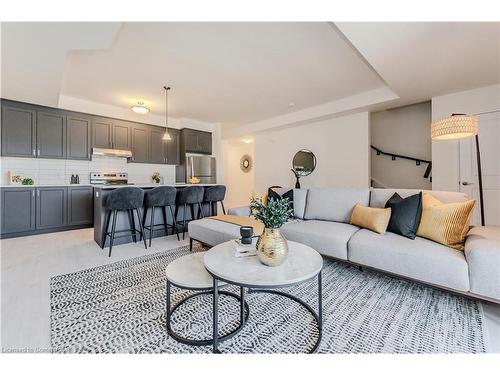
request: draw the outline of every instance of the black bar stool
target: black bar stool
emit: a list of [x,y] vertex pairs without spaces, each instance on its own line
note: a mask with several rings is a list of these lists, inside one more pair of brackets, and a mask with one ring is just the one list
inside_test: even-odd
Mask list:
[[[163,186],[159,187],[156,187],[148,191],[146,191],[144,201],[144,209],[142,225],[144,229],[149,231],[149,246],[151,246],[154,227],[163,226],[165,231],[165,235],[168,236],[168,228],[172,228],[175,232],[179,241],[179,234],[177,230],[177,226],[175,224],[175,218],[172,206],[175,207],[177,190],[175,187],[167,186]],[[163,216],[163,224],[155,224],[154,220],[155,216],[155,209],[157,208],[161,209]],[[167,208],[168,206],[173,219],[173,224],[167,224]],[[145,225],[147,216],[148,208],[151,208],[150,225]]]
[[[203,186],[189,186],[179,190],[177,194],[177,204],[175,214],[176,222],[176,226],[181,222],[182,222],[183,238],[185,238],[186,224],[186,211],[188,206],[190,206],[191,214],[191,219],[194,220],[195,219],[194,210],[194,206],[198,206],[199,212],[202,218],[203,216],[201,203],[203,202],[204,190]],[[183,207],[183,213],[182,220],[183,221],[177,221],[177,217],[178,211],[181,206]]]
[[[105,208],[110,211],[107,215],[105,222],[102,245],[102,249],[104,250],[106,238],[110,236],[109,249],[109,257],[111,255],[114,239],[132,235],[133,241],[137,243],[136,236],[137,231],[142,236],[146,250],[147,248],[146,241],[144,235],[144,230],[141,219],[140,209],[143,205],[144,199],[144,192],[142,189],[135,187],[121,187],[123,188],[118,188],[111,192],[104,203]],[[118,211],[127,211],[130,224],[130,229],[127,229],[116,231],[116,219]],[[136,214],[139,222],[140,230],[135,229],[134,210]],[[126,233],[128,234],[116,237],[114,233]],[[110,233],[109,228],[111,216],[112,216],[112,228]]]
[[217,209],[217,203],[220,202],[225,216],[226,213],[223,202],[226,192],[226,186],[222,185],[217,185],[209,187],[205,190],[204,194],[203,203],[209,203],[209,216],[214,216]]

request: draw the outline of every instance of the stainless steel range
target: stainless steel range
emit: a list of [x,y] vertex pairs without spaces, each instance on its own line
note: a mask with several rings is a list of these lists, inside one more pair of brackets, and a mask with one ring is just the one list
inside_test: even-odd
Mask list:
[[90,183],[94,185],[132,185],[128,181],[128,174],[123,172],[90,172]]

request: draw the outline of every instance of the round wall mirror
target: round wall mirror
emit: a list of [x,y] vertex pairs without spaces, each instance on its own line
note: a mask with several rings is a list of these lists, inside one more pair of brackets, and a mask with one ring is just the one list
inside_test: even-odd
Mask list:
[[252,159],[250,155],[243,155],[240,160],[240,167],[243,172],[247,173],[251,170],[252,166]]
[[309,150],[304,149],[297,152],[293,159],[293,169],[297,175],[302,176],[307,176],[313,172],[316,166],[316,158],[314,154]]

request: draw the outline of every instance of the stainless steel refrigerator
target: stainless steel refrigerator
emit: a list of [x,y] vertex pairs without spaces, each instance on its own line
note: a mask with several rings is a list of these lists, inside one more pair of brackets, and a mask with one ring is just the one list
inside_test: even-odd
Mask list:
[[196,177],[200,179],[200,183],[216,183],[216,158],[212,156],[208,155],[197,154],[189,153],[185,153],[185,162],[183,166],[185,169],[184,173],[185,177],[184,181],[177,180],[177,182],[181,182],[190,183],[190,179],[193,177]]

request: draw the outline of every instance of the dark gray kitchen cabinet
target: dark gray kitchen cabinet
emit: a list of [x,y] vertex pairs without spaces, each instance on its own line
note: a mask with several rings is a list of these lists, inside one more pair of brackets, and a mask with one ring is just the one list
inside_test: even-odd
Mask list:
[[147,126],[134,126],[131,128],[132,136],[132,157],[130,161],[134,162],[143,163],[148,163],[150,158],[150,131]]
[[66,225],[67,221],[67,187],[41,187],[36,189],[36,230],[62,227]]
[[67,115],[67,136],[66,143],[67,149],[66,151],[67,159],[84,160],[90,160],[90,154],[91,128],[91,122],[90,118],[80,117],[81,116]]
[[114,121],[112,129],[112,148],[126,150],[130,150],[130,126],[126,122],[118,121]]
[[28,188],[20,187],[18,188],[1,188],[1,201],[2,205],[1,216],[2,221],[1,225],[2,235],[6,234],[30,231],[34,230],[36,221],[35,216],[36,209],[35,206],[35,188]]
[[66,159],[66,117],[63,113],[53,112],[43,112],[37,111],[36,124],[37,157],[41,158]]
[[176,165],[180,164],[180,131],[176,129],[168,129],[171,139],[171,140],[166,142],[167,154],[166,156],[167,160],[167,164]]
[[1,156],[36,157],[36,112],[28,107],[18,106],[9,106],[2,103],[1,139]]
[[202,131],[198,132],[198,146],[199,150],[198,152],[206,154],[212,154],[212,134],[208,132],[200,132]]
[[207,132],[190,129],[182,129],[182,135],[184,144],[184,148],[186,152],[208,154],[212,154],[212,137],[211,133]]
[[97,148],[112,148],[112,130],[113,124],[111,120],[107,119],[94,119],[92,125],[92,147]]
[[93,220],[93,188],[90,186],[72,186],[67,188],[68,190],[68,217],[67,225],[79,225],[92,224]]
[[161,128],[155,127],[150,128],[150,162],[158,164],[165,164],[167,156],[166,149],[167,151],[167,143],[170,141],[165,141],[162,139],[164,134],[165,134],[165,130]]

